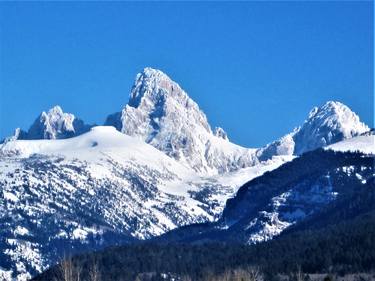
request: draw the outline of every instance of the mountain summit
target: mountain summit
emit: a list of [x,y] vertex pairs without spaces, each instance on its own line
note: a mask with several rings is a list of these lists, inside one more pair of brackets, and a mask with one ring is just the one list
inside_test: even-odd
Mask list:
[[218,173],[234,170],[240,167],[249,166],[253,164],[255,160],[251,149],[247,149],[230,143],[224,130],[219,128],[213,133],[206,116],[197,105],[177,83],[173,81],[162,71],[150,68],[146,68],[137,75],[131,91],[128,104],[124,106],[121,112],[110,115],[105,124],[115,126],[119,131],[132,136],[136,136],[196,171],[206,173]]
[[330,101],[319,107],[314,107],[310,112],[308,118],[299,130],[295,133],[294,138],[295,143],[294,154],[299,155],[304,152],[313,150],[339,141],[357,136],[369,130],[369,127],[360,121],[359,117],[345,105],[336,101]]
[[140,136],[147,142],[153,142],[160,141],[162,133],[172,133],[172,129],[175,133],[184,134],[190,133],[193,129],[198,135],[205,134],[212,134],[210,126],[204,113],[200,110],[198,106],[177,83],[173,81],[165,74],[159,70],[149,68],[145,68],[142,72],[137,75],[134,85],[131,91],[129,101],[122,112],[122,126],[121,131],[127,134]]
[[361,122],[357,114],[350,110],[350,108],[340,102],[334,101],[329,101],[319,107],[314,107],[310,112],[307,118],[301,127],[296,128],[294,131],[258,150],[257,155],[261,161],[272,158],[275,155],[300,155],[306,152],[357,136],[370,130],[368,126]]
[[22,139],[26,139],[30,140],[35,139],[63,139],[73,137],[89,131],[92,126],[86,124],[81,120],[77,118],[71,113],[65,113],[60,106],[56,105],[46,112],[44,111],[38,116],[27,132],[20,130],[22,129],[17,128],[13,137],[9,138],[9,140]]

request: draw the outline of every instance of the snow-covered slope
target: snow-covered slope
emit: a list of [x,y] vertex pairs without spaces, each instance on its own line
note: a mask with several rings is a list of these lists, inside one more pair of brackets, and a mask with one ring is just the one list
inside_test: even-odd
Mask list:
[[60,106],[55,106],[47,112],[42,112],[30,127],[28,131],[26,132],[18,128],[15,131],[14,135],[7,140],[22,139],[62,139],[71,137],[76,136],[88,131],[91,127],[90,125],[86,125],[83,121],[77,118],[71,113],[64,113]]
[[128,135],[136,136],[177,160],[184,165],[204,174],[215,174],[236,170],[240,168],[254,165],[258,161],[254,155],[255,150],[244,148],[229,142],[225,131],[219,127],[213,133],[205,115],[180,86],[161,71],[146,67],[142,72],[138,74],[131,92],[128,104],[123,108],[122,112],[110,115],[107,119],[106,124],[115,126],[120,131]]
[[350,139],[349,139],[330,145],[326,147],[326,149],[330,149],[336,151],[351,151],[353,152],[358,151],[365,154],[370,154],[375,155],[375,135],[371,134],[367,135],[358,136]]
[[[218,228],[230,228],[236,233],[243,231],[241,241],[251,244],[268,240],[278,235],[289,227],[312,217],[341,199],[345,199],[346,204],[342,204],[340,208],[350,208],[350,198],[356,192],[363,192],[368,186],[374,188],[374,168],[373,157],[366,155],[344,155],[315,150],[273,171],[269,174],[258,178],[240,188],[236,196],[228,203],[223,215],[218,224]],[[329,147],[336,151],[359,151],[368,154],[374,150],[374,136],[360,137],[342,141]],[[263,195],[267,192],[271,192],[268,198]],[[263,205],[259,208],[253,208],[257,205]],[[340,204],[336,203],[339,208]]]
[[313,150],[322,147],[363,134],[365,132],[369,131],[369,127],[360,121],[359,117],[345,105],[339,102],[330,101],[319,107],[314,107],[310,112],[307,118],[301,127],[295,129],[294,131],[279,139],[258,150],[256,154],[260,160],[265,160],[277,155],[300,155],[305,152]]
[[226,200],[233,195],[238,187],[250,179],[277,167],[291,159],[280,157],[253,167],[215,177],[204,177],[136,137],[131,137],[119,132],[112,127],[93,127],[91,131],[74,138],[59,140],[19,140],[6,142],[0,148],[0,243],[0,268],[16,273],[21,281],[56,262],[64,251],[74,250],[95,249],[135,239],[146,239],[183,225],[200,222],[213,221],[221,214]]
[[[341,218],[337,213],[350,217],[358,215],[353,206],[358,205],[358,196],[364,198],[368,197],[367,203],[375,204],[374,196],[369,195],[369,191],[374,189],[374,157],[367,152],[373,151],[373,136],[361,136],[332,145],[333,150],[342,150],[346,152],[337,152],[330,149],[311,151],[272,171],[248,182],[239,189],[235,197],[228,200],[226,206],[220,219],[212,223],[198,224],[174,230],[156,239],[168,242],[231,242],[251,244],[269,240],[282,233],[291,226],[311,226],[317,223],[326,224],[325,218],[336,212],[331,218],[336,221]],[[366,153],[362,154],[347,152],[357,146]]]

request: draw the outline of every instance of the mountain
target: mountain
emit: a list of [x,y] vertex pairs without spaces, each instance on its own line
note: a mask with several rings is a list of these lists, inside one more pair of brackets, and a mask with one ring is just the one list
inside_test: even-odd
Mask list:
[[339,102],[330,101],[318,108],[317,107],[313,108],[309,114],[308,118],[302,126],[301,128],[296,131],[293,137],[295,143],[294,154],[299,155],[305,152],[313,150],[317,148],[326,146],[342,140],[352,138],[370,130],[369,127],[360,121],[358,116],[345,105]]
[[75,253],[152,237],[183,225],[214,220],[221,214],[226,199],[234,194],[237,188],[247,180],[279,166],[289,159],[281,157],[254,167],[216,177],[199,176],[196,172],[182,165],[152,146],[135,137],[128,136],[117,131],[112,127],[99,127],[92,128],[89,132],[73,138],[57,140],[19,140],[6,142],[0,148],[0,267],[3,274],[15,274],[19,280],[25,280],[55,263],[65,251]]
[[227,135],[222,128],[217,128],[213,133],[206,116],[199,107],[186,93],[180,86],[161,71],[146,67],[136,78],[130,94],[129,101],[119,113],[112,114],[107,118],[106,125],[112,125],[125,134],[137,137],[157,148],[186,166],[191,167],[196,171],[205,174],[214,174],[237,170],[244,167],[252,166],[258,162],[254,154],[255,150],[244,148],[229,142]]
[[[43,112],[26,133],[17,129],[17,134],[0,145],[0,275],[15,274],[19,280],[24,280],[55,263],[66,250],[75,253],[87,250],[96,250],[107,246],[152,238],[179,227],[197,223],[223,222],[220,218],[227,200],[235,195],[239,187],[249,181],[290,161],[304,151],[318,145],[328,144],[360,134],[366,127],[360,123],[358,117],[343,105],[331,102],[314,111],[302,126],[279,140],[259,149],[248,149],[231,143],[223,128],[212,130],[205,115],[188,95],[164,73],[147,67],[137,76],[127,105],[119,112],[107,117],[106,126],[90,127],[57,106],[47,112]],[[272,212],[267,209],[262,218],[255,212],[252,219],[258,219],[256,227],[260,229],[269,222],[272,230],[261,241],[271,238],[293,223],[293,221],[273,219]],[[311,202],[310,207],[317,203],[317,209],[330,202],[329,192],[324,189],[316,191],[327,198],[324,202]],[[315,193],[307,188],[300,191],[307,196]],[[274,196],[281,196],[282,187],[277,186]],[[315,181],[323,183],[327,179],[323,176]],[[229,225],[221,224],[220,227],[231,229]],[[243,233],[241,227],[234,237]],[[260,234],[253,228],[251,234]],[[267,195],[264,200],[272,201]],[[296,147],[303,147],[297,153]],[[302,215],[298,210],[294,215]],[[261,209],[267,205],[258,205]]]
[[[114,126],[118,131],[131,136],[135,136],[148,143],[184,165],[203,175],[212,175],[235,171],[245,167],[250,167],[279,155],[300,155],[305,152],[359,135],[370,129],[360,121],[358,116],[342,103],[330,101],[319,107],[313,108],[302,126],[297,128],[291,133],[259,149],[241,147],[230,142],[225,131],[219,127],[212,130],[205,115],[181,87],[163,72],[159,70],[148,67],[137,75],[131,91],[128,103],[123,107],[122,111],[109,115],[105,121],[105,125]],[[63,112],[60,106],[55,106],[47,112],[42,112],[27,132],[17,129],[14,135],[6,140],[23,139],[61,139],[79,135],[89,130],[92,126],[86,124],[72,114]]]
[[[139,243],[108,248],[102,251],[80,255],[73,258],[73,272],[77,272],[74,267],[83,268],[82,276],[88,276],[88,272],[95,266],[97,271],[108,280],[158,280],[228,280],[228,272],[242,272],[259,267],[267,280],[272,280],[278,274],[295,276],[298,271],[311,274],[320,274],[319,280],[328,273],[342,277],[353,278],[353,274],[374,272],[375,246],[373,240],[375,229],[375,175],[374,171],[375,135],[365,135],[341,142],[324,149],[308,152],[288,163],[249,182],[242,187],[234,198],[229,200],[222,217],[217,222],[191,225],[179,228],[149,242]],[[60,267],[55,266],[33,279],[39,281],[50,280],[52,276],[58,276]]]
[[162,71],[151,68],[146,68],[137,75],[131,91],[128,103],[123,107],[122,111],[109,115],[105,123],[128,135],[136,136],[187,166],[202,174],[219,174],[245,167],[253,166],[262,161],[268,160],[277,155],[300,155],[305,152],[359,135],[370,129],[360,121],[358,116],[342,103],[330,101],[321,106],[313,108],[302,126],[297,128],[292,132],[260,149],[243,148],[230,142],[226,133],[222,128],[216,128],[213,133],[206,116],[182,88]]
[[300,155],[306,152],[338,142],[347,139],[360,135],[370,130],[369,127],[360,121],[358,116],[345,105],[336,101],[330,101],[319,107],[314,107],[310,112],[307,118],[301,127],[296,128],[292,133],[290,133],[278,140],[257,151],[257,155],[260,160],[270,159],[273,155]]
[[42,112],[30,127],[28,131],[26,132],[20,129],[16,129],[14,135],[7,140],[24,139],[61,139],[73,137],[89,131],[92,126],[86,124],[80,119],[76,118],[73,114],[69,113],[64,113],[60,106],[55,106],[47,112]]
[[[375,135],[367,135],[340,142],[326,148],[308,152],[288,163],[248,182],[239,189],[235,197],[228,200],[222,215],[219,220],[215,222],[184,227],[168,233],[161,237],[161,241],[198,242],[210,241],[231,242],[250,244],[270,240],[292,226],[297,227],[307,221],[309,226],[321,219],[326,219],[331,215],[337,212],[341,213],[333,221],[344,220],[343,213],[353,206],[357,196],[367,197],[369,190],[375,188],[374,175]],[[367,206],[375,203],[374,198],[371,199]]]

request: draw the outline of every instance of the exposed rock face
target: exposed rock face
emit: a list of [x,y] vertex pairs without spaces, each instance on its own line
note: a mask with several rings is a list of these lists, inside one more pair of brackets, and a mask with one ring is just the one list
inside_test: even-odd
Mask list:
[[253,165],[256,161],[253,151],[230,143],[226,134],[223,129],[219,128],[213,133],[205,115],[196,104],[179,85],[162,72],[151,68],[146,68],[138,74],[131,92],[128,104],[123,109],[121,113],[112,114],[107,118],[106,125],[111,125],[127,135],[136,136],[196,171],[204,173],[218,173],[235,170],[241,167]]
[[64,113],[60,106],[55,106],[47,112],[42,112],[34,122],[31,126],[27,132],[17,129],[12,139],[63,139],[73,137],[89,131],[92,126],[86,124],[81,120],[77,118],[71,113]]

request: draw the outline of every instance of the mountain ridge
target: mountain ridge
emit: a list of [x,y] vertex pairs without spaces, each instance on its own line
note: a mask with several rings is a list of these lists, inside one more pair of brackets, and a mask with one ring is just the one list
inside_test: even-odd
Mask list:
[[[230,142],[227,133],[220,127],[212,129],[205,114],[183,89],[166,74],[160,70],[147,67],[137,74],[129,96],[129,102],[123,106],[121,111],[108,115],[103,125],[113,126],[122,133],[140,138],[186,166],[202,174],[212,175],[239,170],[238,169],[255,165],[262,161],[270,160],[273,156],[286,155],[299,155],[308,151],[359,135],[369,130],[368,126],[361,122],[358,116],[345,105],[336,101],[329,101],[319,107],[314,107],[309,113],[303,124],[284,136],[260,148],[245,148]],[[27,132],[17,128],[14,135],[5,141],[19,139],[59,139],[73,137],[88,131],[93,126],[85,123],[70,113],[64,113],[58,105],[46,112],[42,112]]]
[[[241,147],[229,142],[228,136],[223,129],[219,127],[213,132],[206,116],[181,87],[162,71],[148,67],[137,75],[129,97],[129,102],[123,107],[122,111],[109,115],[105,124],[114,126],[120,131],[126,134],[137,136],[198,172],[212,174],[222,173],[253,165],[279,155],[299,155],[305,152],[348,138],[359,135],[370,129],[360,121],[358,116],[342,103],[330,101],[319,107],[314,107],[310,112],[304,123],[292,132],[277,140],[258,149]],[[220,138],[226,140],[227,144],[220,141]]]
[[[359,146],[352,137],[363,134],[367,127],[360,122],[358,116],[340,103],[329,102],[311,111],[304,124],[291,133],[262,148],[245,148],[230,142],[223,128],[212,129],[205,115],[180,86],[161,71],[147,68],[136,77],[129,102],[119,112],[109,115],[105,123],[113,126],[98,126],[84,125],[81,132],[74,124],[75,116],[64,112],[57,106],[39,116],[29,137],[36,136],[41,139],[27,140],[27,134],[18,130],[17,134],[0,145],[0,207],[4,208],[1,214],[0,227],[1,231],[0,252],[4,262],[0,264],[0,272],[11,272],[23,281],[56,262],[60,258],[57,251],[63,246],[67,249],[97,249],[121,241],[151,238],[187,224],[214,222],[220,218],[227,199],[233,197],[243,184],[300,156],[295,153],[295,145],[305,144],[297,150],[302,154],[317,146],[337,144],[329,147],[339,150],[352,145]],[[254,241],[264,241],[262,237],[271,238],[289,227],[292,222],[281,224],[279,219],[266,209],[253,226],[260,228],[268,224],[274,230]],[[317,191],[301,188],[307,194],[313,194],[334,199],[334,195],[322,188]],[[323,175],[316,183],[328,183]],[[277,204],[286,198],[280,197],[271,202]],[[363,141],[361,148],[369,147],[369,141]],[[230,225],[223,224],[224,229]]]
[[65,113],[59,105],[56,105],[47,111],[43,111],[35,120],[29,128],[27,132],[19,128],[16,129],[14,135],[4,141],[10,141],[20,139],[20,140],[51,139],[61,139],[70,138],[81,134],[86,132],[90,130],[93,125],[89,125],[84,123],[81,119],[77,118],[74,114],[70,113]]
[[[214,222],[203,224],[197,224],[173,230],[163,235],[159,238],[155,238],[156,242],[202,243],[209,242],[220,242],[254,244],[270,240],[279,235],[289,228],[302,223],[314,217],[322,217],[322,211],[338,205],[340,209],[351,208],[351,200],[358,193],[363,197],[369,189],[374,187],[374,175],[373,158],[375,154],[375,135],[368,136],[359,136],[348,141],[343,141],[325,149],[319,149],[307,152],[276,169],[268,172],[246,183],[237,191],[236,196],[228,199],[220,219]],[[373,198],[367,200],[369,204]],[[362,144],[358,147],[357,142]]]

